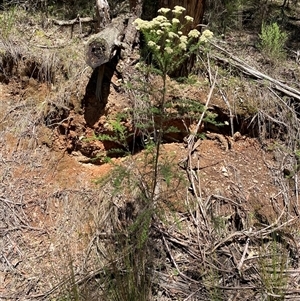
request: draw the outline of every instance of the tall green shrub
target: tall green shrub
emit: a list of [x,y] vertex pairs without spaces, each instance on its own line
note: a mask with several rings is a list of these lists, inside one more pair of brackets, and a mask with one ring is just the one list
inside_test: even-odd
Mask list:
[[273,23],[269,25],[268,25],[264,23],[263,22],[261,30],[261,34],[259,36],[260,40],[259,47],[263,55],[270,59],[270,60],[275,61],[284,57],[285,56],[285,52],[284,47],[288,37],[287,33],[283,32],[279,27],[277,23]]

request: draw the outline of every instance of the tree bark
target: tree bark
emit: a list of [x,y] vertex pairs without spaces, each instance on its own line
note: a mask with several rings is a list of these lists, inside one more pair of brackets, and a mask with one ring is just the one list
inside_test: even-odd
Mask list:
[[94,22],[94,19],[90,17],[80,18],[80,16],[78,16],[74,19],[70,20],[59,20],[53,19],[53,23],[56,25],[63,26],[71,26],[76,24],[85,23],[89,23]]
[[186,8],[185,14],[190,16],[194,18],[193,24],[192,22],[191,24],[191,28],[195,28],[200,24],[202,23],[204,12],[205,4],[205,0],[159,0],[159,8],[161,7],[174,8],[174,6],[178,5],[183,7]]
[[142,18],[147,20],[151,19],[156,16],[157,10],[163,7],[173,9],[177,5],[182,6],[186,8],[186,14],[194,18],[194,22],[191,25],[192,28],[196,28],[202,22],[204,13],[205,5],[205,0],[142,0],[130,0],[130,8],[133,9],[140,3],[142,2]]

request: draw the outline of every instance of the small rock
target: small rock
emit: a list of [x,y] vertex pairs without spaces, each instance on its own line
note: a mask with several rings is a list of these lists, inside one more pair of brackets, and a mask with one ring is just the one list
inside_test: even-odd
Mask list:
[[227,169],[223,166],[221,170],[223,174],[224,173],[227,173]]
[[229,176],[227,169],[223,166],[221,170],[223,175],[226,177],[230,177]]

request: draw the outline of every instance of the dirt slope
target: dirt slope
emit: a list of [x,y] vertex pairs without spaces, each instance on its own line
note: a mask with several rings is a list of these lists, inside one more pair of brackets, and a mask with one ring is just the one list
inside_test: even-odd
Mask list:
[[[96,165],[89,163],[81,163],[77,152],[70,151],[64,135],[59,134],[56,129],[50,130],[42,126],[35,137],[23,131],[20,135],[20,128],[18,124],[25,114],[33,119],[35,112],[30,108],[20,112],[18,108],[23,108],[23,94],[29,93],[28,89],[16,91],[17,87],[13,84],[7,85],[1,84],[1,94],[0,99],[2,112],[1,158],[0,162],[1,178],[1,237],[2,255],[0,275],[0,298],[11,299],[29,297],[45,297],[57,283],[64,281],[72,269],[77,276],[89,269],[88,255],[95,235],[99,204],[103,195],[93,180],[110,173],[113,168],[111,164]],[[203,199],[209,201],[212,197],[229,199],[242,209],[239,214],[243,225],[251,225],[255,228],[258,221],[265,224],[273,223],[283,207],[284,202],[282,191],[274,179],[281,178],[281,162],[276,161],[273,151],[266,152],[256,138],[239,135],[235,139],[218,134],[209,133],[192,155],[192,169],[198,170]],[[178,174],[183,172],[180,163],[187,153],[185,143],[170,143],[163,145],[162,153],[171,157]],[[183,214],[188,211],[185,186],[178,186],[175,194],[165,200],[176,211]],[[82,122],[82,117],[71,112],[72,124],[80,128],[85,127],[86,134],[90,129]],[[233,214],[231,206],[221,205],[215,214],[232,218]],[[43,98],[43,85],[38,85],[38,96]],[[134,160],[143,160],[143,153],[136,153]],[[126,159],[113,159],[113,164],[122,164]],[[117,98],[113,98],[114,108],[118,107]],[[293,195],[292,187],[287,194]],[[31,132],[35,128],[28,125]],[[52,143],[46,143],[47,138]]]

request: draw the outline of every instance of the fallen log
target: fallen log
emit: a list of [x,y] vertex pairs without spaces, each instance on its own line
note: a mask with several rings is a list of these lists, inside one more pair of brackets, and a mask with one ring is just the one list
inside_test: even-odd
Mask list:
[[279,91],[284,94],[300,101],[300,91],[283,83],[280,81],[275,79],[270,76],[263,73],[257,70],[252,67],[223,48],[219,46],[214,43],[211,43],[213,46],[223,53],[226,54],[227,58],[225,58],[215,55],[211,56],[215,59],[229,64],[237,69],[241,70],[242,72],[255,78],[261,80],[266,80],[272,84],[272,88],[277,89],[275,90]]
[[119,17],[113,20],[105,29],[98,33],[92,36],[87,43],[86,50],[86,61],[88,65],[94,69],[106,63],[111,60],[111,58],[116,54],[116,49],[122,45],[122,40],[125,27],[125,20],[124,15],[123,17]]
[[[109,92],[109,88],[113,74],[115,70],[123,74],[124,69],[130,66],[131,59],[130,58],[137,40],[137,30],[132,22],[138,17],[137,14],[141,12],[141,0],[139,0],[133,13],[128,12],[119,15],[111,21],[109,12],[110,10],[107,0],[96,0],[96,10],[97,24],[99,29],[104,28],[102,30],[91,37],[86,44],[85,49],[85,57],[86,63],[94,70],[88,83],[84,102],[85,106],[85,118],[89,124],[93,124],[97,121],[107,102]],[[119,59],[122,59],[122,64],[118,65]]]
[[121,16],[116,18],[104,29],[100,32],[92,36],[87,43],[85,53],[87,63],[90,67],[94,69],[99,68],[98,71],[96,94],[97,99],[100,100],[101,98],[101,94],[103,78],[105,70],[105,64],[109,62],[115,55],[117,51],[122,45],[122,40],[124,35],[124,31],[126,22],[126,16]]

